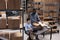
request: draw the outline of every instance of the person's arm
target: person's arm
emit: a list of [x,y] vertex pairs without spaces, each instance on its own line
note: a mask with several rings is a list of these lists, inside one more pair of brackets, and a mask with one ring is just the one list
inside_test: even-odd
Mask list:
[[33,16],[31,12],[30,16],[30,20],[33,22],[37,22],[36,21]]
[[29,27],[26,23],[25,28],[25,30],[28,31],[32,30],[32,28],[30,24]]
[[28,24],[24,24],[25,30],[26,32],[28,30],[27,25]]
[[39,24],[42,25],[43,23],[40,19],[37,13],[36,12],[37,19]]
[[41,21],[38,14],[36,12],[36,17],[38,22],[42,22]]

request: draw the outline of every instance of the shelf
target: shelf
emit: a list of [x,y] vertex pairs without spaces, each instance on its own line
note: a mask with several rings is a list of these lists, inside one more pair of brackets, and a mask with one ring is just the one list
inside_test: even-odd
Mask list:
[[28,4],[32,4],[32,2],[27,2]]
[[52,17],[55,18],[59,18],[57,17]]
[[54,4],[50,3],[52,4],[45,4],[45,6],[59,6],[59,4]]
[[56,10],[48,10],[46,11],[44,10],[45,13],[51,13],[49,12],[56,13],[60,11]]
[[48,3],[46,4],[44,5],[46,6],[59,6],[59,3]]
[[44,17],[44,19],[54,19],[51,17]]
[[43,3],[41,2],[27,2],[28,4],[32,4],[43,5]]
[[[40,10],[44,10],[41,8],[35,8],[33,9]],[[32,7],[27,7],[30,8],[34,8]]]
[[54,21],[43,21],[46,22],[56,22]]
[[33,2],[33,4],[43,5],[42,4],[44,3],[42,2]]
[[47,21],[51,21],[52,20],[53,22],[53,18],[51,17],[44,17],[44,20]]
[[[52,29],[52,33],[54,33],[60,30],[56,29]],[[50,33],[51,31],[51,29],[46,32],[46,33]]]
[[32,6],[28,6],[27,8],[34,8]]

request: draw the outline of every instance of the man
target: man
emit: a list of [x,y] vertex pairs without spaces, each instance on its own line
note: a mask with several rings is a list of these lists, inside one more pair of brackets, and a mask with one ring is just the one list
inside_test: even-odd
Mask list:
[[[38,28],[35,28],[33,24],[34,23],[40,23],[41,21],[38,15],[38,14],[34,8],[30,15],[31,25],[32,23],[33,32],[37,32],[38,30]],[[38,37],[38,35],[36,35],[36,39],[39,40]]]
[[38,14],[34,8],[33,10],[30,14],[31,24],[34,25],[31,23],[38,22],[38,23],[42,21],[40,19],[38,15]]

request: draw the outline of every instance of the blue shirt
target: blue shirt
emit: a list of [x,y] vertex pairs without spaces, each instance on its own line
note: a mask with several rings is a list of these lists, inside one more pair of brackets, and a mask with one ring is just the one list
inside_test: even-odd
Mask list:
[[33,22],[37,22],[41,21],[37,13],[30,13],[30,15],[31,25]]
[[27,23],[24,24],[25,30],[26,31],[27,31],[31,29],[32,29],[32,25]]

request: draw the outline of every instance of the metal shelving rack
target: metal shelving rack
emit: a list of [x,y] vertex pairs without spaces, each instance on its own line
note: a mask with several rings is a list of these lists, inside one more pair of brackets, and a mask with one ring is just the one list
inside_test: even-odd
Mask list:
[[[53,31],[58,32],[58,29],[53,27],[58,27],[56,26],[56,22],[58,22],[57,17],[58,17],[58,13],[60,12],[58,10],[59,9],[59,3],[44,3],[43,8],[44,10],[43,10],[43,19],[48,19],[49,21],[48,22],[53,21],[51,23],[53,23],[54,22],[55,24],[52,25],[53,26],[52,30],[50,31],[51,32],[51,37],[50,37],[50,40],[52,39],[52,33]],[[56,6],[57,8],[56,10],[47,10],[47,11],[45,9],[47,5],[48,8],[49,6]],[[50,16],[50,13],[52,13],[52,15],[53,15],[53,12],[54,14],[56,13],[57,14],[56,17]],[[48,17],[46,17],[44,15],[47,13],[48,14]],[[50,18],[54,20],[50,20]],[[53,25],[55,25],[55,26],[53,26]],[[54,29],[56,29],[54,30]],[[56,19],[56,20],[55,19]],[[52,31],[52,32],[51,31]]]
[[[43,6],[45,8],[47,6],[49,7],[49,6],[56,6],[57,8],[56,10],[48,10],[46,11],[44,10],[44,14],[45,14],[45,12],[49,13],[49,16],[51,12],[54,12],[57,13],[57,15],[56,15],[57,17],[52,17],[52,18],[56,18],[57,21],[58,13],[60,12],[58,10],[59,10],[59,3],[48,3]],[[58,22],[56,21],[56,22]]]
[[[24,10],[21,10],[21,9],[20,10],[7,10],[7,2],[6,2],[6,9],[5,10],[0,10],[0,11],[21,11],[22,14],[22,18],[25,18],[23,17],[24,14],[23,13],[24,13]],[[10,36],[10,32],[8,30],[7,33],[9,33],[9,36]],[[6,20],[8,20],[8,17],[6,17]],[[22,20],[22,24],[23,24],[23,20]],[[7,29],[8,29],[8,26],[7,26]],[[13,31],[12,29],[11,31]],[[20,29],[17,29],[20,30]],[[5,32],[5,30],[4,31]],[[7,1],[7,0],[6,0]],[[23,1],[24,1],[24,0]],[[22,1],[21,1],[22,2]],[[22,7],[22,6],[21,6]],[[26,7],[26,6],[25,7]],[[23,26],[23,25],[22,25]],[[1,31],[1,30],[0,30]],[[9,37],[10,38],[10,37]],[[10,39],[9,39],[10,40]]]
[[[26,12],[26,1],[28,0],[21,0],[21,4],[22,12],[21,11],[22,15],[22,19],[21,24],[22,22],[22,28],[24,28],[24,15]],[[23,35],[23,40],[24,40],[24,30],[22,29],[23,34],[22,37]],[[20,30],[21,32],[21,29]]]

